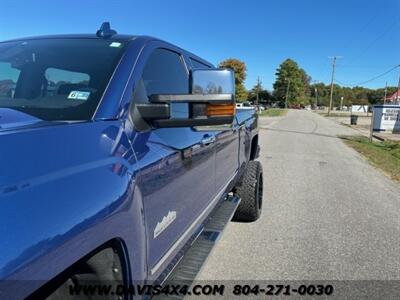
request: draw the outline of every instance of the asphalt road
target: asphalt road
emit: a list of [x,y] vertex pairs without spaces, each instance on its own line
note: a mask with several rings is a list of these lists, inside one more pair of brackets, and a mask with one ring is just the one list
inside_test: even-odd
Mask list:
[[336,135],[357,134],[357,132],[308,111],[289,111],[288,116],[281,118],[260,118],[260,138],[261,150],[260,157],[264,170],[264,204],[262,216],[258,221],[250,224],[230,223],[198,277],[205,280],[373,280],[400,279],[400,184],[394,182],[370,165],[355,151],[344,144]]

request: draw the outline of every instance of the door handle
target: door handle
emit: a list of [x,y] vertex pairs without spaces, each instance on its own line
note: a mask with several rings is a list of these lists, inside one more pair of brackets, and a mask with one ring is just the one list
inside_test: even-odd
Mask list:
[[232,128],[233,131],[236,132],[242,128],[243,126],[244,128],[244,124],[240,124],[242,125],[234,125]]
[[201,144],[204,145],[208,145],[214,143],[216,140],[215,136],[209,135],[205,135],[201,141]]

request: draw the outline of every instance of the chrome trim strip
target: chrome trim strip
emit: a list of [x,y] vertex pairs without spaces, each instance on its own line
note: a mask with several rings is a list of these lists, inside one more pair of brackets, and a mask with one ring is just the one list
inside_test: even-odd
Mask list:
[[226,185],[223,188],[214,198],[208,205],[206,208],[196,219],[189,227],[181,236],[169,249],[159,261],[157,262],[155,266],[151,268],[151,275],[154,275],[162,265],[176,249],[179,245],[187,236],[198,224],[204,216],[213,206],[220,198],[223,194],[228,186],[236,176],[237,174],[237,170],[234,175],[230,178]]

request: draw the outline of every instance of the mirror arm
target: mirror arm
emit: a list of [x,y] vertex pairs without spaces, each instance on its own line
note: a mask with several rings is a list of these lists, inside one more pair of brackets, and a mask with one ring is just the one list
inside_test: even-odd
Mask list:
[[229,104],[234,102],[234,94],[172,94],[168,95],[164,94],[156,94],[149,97],[151,103],[169,103],[173,102],[180,103],[178,102],[187,103],[202,103],[225,104]]
[[165,119],[169,119],[170,117],[170,105],[168,104],[151,104],[153,103],[148,104],[148,103],[144,104],[138,103],[140,104],[135,104],[135,106],[137,110],[140,114],[142,118],[148,120]]
[[169,127],[182,127],[207,126],[211,126],[229,124],[233,122],[233,116],[218,116],[214,117],[210,117],[203,119],[175,119],[159,120],[155,120],[151,123],[156,127],[166,128]]

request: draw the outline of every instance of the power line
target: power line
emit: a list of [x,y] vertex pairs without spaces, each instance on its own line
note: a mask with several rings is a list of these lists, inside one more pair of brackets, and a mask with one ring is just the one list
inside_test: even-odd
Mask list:
[[335,82],[342,85],[350,85],[352,84],[347,84],[336,79],[335,78]]
[[353,36],[356,38],[352,38],[352,39],[347,47],[349,49],[353,48],[353,45],[354,47],[356,41],[358,42],[360,39],[360,34],[364,32],[377,18],[379,16],[384,12],[386,8],[381,5],[379,5],[374,15],[367,21],[369,22],[364,23],[364,26],[363,26],[357,31],[353,33]]
[[360,51],[355,60],[352,61],[359,61],[370,49],[372,47],[377,44],[377,42],[394,28],[394,27],[400,19],[400,18],[395,18],[393,22],[387,27],[386,27],[384,31],[382,32],[371,42],[361,51]]
[[389,68],[393,66],[394,65],[384,65],[386,66],[378,65],[353,65],[341,64],[337,64],[337,67],[344,68],[360,68],[373,69],[382,67]]
[[344,83],[340,81],[335,79],[336,82],[343,85],[356,86],[365,84],[375,80],[386,75],[396,69],[400,67],[400,65],[397,65],[395,66],[381,74],[380,74],[362,82],[354,83]]

